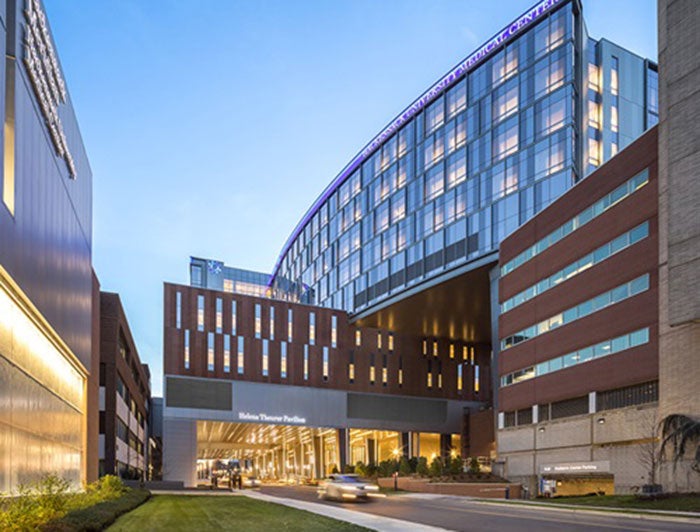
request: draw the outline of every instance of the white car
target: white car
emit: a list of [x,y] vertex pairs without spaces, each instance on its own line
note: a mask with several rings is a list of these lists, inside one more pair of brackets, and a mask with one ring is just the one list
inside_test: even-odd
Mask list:
[[318,492],[319,498],[341,500],[366,500],[370,497],[377,495],[379,491],[378,486],[362,479],[356,475],[350,474],[335,474],[330,476],[319,484],[319,488]]
[[246,476],[248,477],[243,477],[242,484],[243,488],[253,488],[260,487],[261,483],[259,479],[257,477],[253,476]]

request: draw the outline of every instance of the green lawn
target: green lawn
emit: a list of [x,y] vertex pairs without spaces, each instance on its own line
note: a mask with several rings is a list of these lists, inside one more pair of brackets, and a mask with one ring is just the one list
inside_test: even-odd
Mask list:
[[660,498],[656,500],[647,500],[639,498],[633,495],[610,495],[604,496],[569,497],[546,499],[538,499],[538,501],[547,504],[579,505],[586,506],[615,507],[629,509],[648,509],[657,510],[680,511],[700,512],[700,496],[696,495],[688,495],[670,496],[667,498]]
[[298,531],[367,531],[365,528],[307,512],[242,496],[154,495],[150,500],[133,511],[119,518],[108,530],[113,531],[143,532],[160,530],[175,531],[203,531],[226,530],[263,531],[275,530]]

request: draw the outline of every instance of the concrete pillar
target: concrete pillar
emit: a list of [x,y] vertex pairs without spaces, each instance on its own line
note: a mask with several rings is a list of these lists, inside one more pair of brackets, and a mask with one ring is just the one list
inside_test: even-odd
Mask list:
[[163,455],[164,459],[163,474],[164,480],[173,481],[182,481],[186,487],[196,487],[197,434],[196,420],[164,418],[163,423]]
[[400,435],[400,445],[401,455],[409,459],[410,453],[409,455],[410,449],[410,433],[406,432],[402,432]]
[[322,445],[323,441],[321,437],[317,436],[312,437],[313,445],[313,449],[314,465],[313,470],[315,478],[319,479],[324,477],[325,475],[323,460],[323,450]]
[[339,460],[339,468],[341,472],[345,470],[346,465],[348,464],[349,450],[349,446],[348,429],[343,428],[336,430],[337,452]]
[[440,455],[443,461],[450,457],[451,445],[451,434],[440,434]]

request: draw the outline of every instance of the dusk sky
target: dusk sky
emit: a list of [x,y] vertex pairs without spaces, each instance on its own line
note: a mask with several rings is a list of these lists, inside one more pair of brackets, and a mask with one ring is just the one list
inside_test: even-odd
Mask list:
[[[150,364],[154,397],[162,394],[163,281],[187,284],[190,255],[221,260],[231,266],[270,272],[287,237],[320,192],[368,141],[437,79],[536,2],[532,0],[393,0],[241,1],[45,0],[46,9],[93,173],[93,264],[103,290],[120,293],[142,362]],[[642,56],[657,60],[656,0],[582,0],[590,37],[604,37]]]

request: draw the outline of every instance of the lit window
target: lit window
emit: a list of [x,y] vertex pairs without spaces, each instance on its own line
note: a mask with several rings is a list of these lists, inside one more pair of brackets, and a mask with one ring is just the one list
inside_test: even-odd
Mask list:
[[479,370],[479,366],[477,364],[474,369],[474,392],[478,393],[480,390]]
[[431,372],[429,371],[427,374],[427,386],[428,388],[432,388],[432,384],[433,380],[432,377],[433,377]]
[[231,333],[232,335],[236,335],[237,321],[237,310],[236,301],[232,301],[231,306]]
[[592,100],[588,100],[588,106],[589,126],[596,129],[600,129],[601,124],[600,119],[600,114],[601,112],[599,104]]
[[309,376],[309,347],[306,343],[304,346],[303,373],[304,375],[304,380],[308,380]]
[[208,336],[207,364],[208,371],[214,371],[214,333],[209,331]]
[[180,329],[181,327],[181,316],[182,296],[181,292],[177,291],[176,294],[176,328]]
[[288,319],[287,328],[288,342],[290,343],[292,342],[293,334],[293,311],[290,307],[290,309],[288,309]]
[[311,345],[315,345],[315,313],[310,311],[309,316],[309,344]]
[[216,298],[216,333],[222,333],[223,317],[223,303],[221,298]]
[[388,371],[386,367],[383,367],[382,370],[382,382],[383,386],[386,386],[388,382]]
[[359,347],[360,345],[361,347],[361,332],[358,328],[355,332],[355,345]]
[[287,378],[287,343],[283,342],[280,345],[280,368],[281,378]]
[[394,337],[393,333],[389,333],[388,338],[388,349],[391,353],[394,349]]
[[619,130],[618,113],[618,108],[616,105],[612,105],[614,106],[611,106],[611,131],[614,132],[618,132]]
[[425,338],[422,343],[422,352],[424,356],[427,355],[427,341]]
[[197,321],[198,327],[198,331],[204,331],[204,295],[197,295],[198,304]]
[[381,350],[382,346],[382,336],[380,331],[378,331],[377,336],[377,349],[380,350]]
[[464,365],[460,364],[457,367],[457,389],[458,391],[462,391],[463,387],[463,366]]
[[590,89],[596,92],[600,92],[600,72],[598,66],[592,63],[589,63],[588,68],[588,76],[589,80],[588,85]]
[[269,336],[270,340],[274,340],[275,318],[275,308],[271,306],[269,310],[270,314],[269,315]]
[[327,381],[329,376],[329,349],[326,345],[323,348],[323,377],[324,381]]
[[435,339],[435,341],[433,341],[433,356],[436,357],[438,356],[438,343]]
[[331,319],[331,347],[336,348],[337,346],[337,316],[332,316]]
[[230,343],[231,337],[228,335],[224,335],[224,372],[228,373],[230,372],[231,358],[231,352],[230,354],[231,348]]
[[190,331],[185,329],[184,342],[184,365],[185,369],[190,369]]
[[462,360],[466,361],[468,358],[468,348],[467,346],[463,346],[462,351]]
[[370,383],[372,386],[375,382],[376,373],[375,364],[375,355],[371,353],[370,358],[370,372],[369,377]]
[[237,362],[237,371],[240,376],[244,373],[244,337],[240,336],[238,337]]
[[450,359],[454,359],[455,355],[455,348],[454,344],[450,343],[449,348],[449,355]]
[[476,348],[472,347],[470,349],[470,359],[471,365],[474,365],[475,361],[475,349]]
[[350,383],[354,382],[355,374],[355,367],[354,363],[349,363],[348,368],[348,376]]
[[619,91],[619,79],[618,81],[619,75],[619,62],[618,58],[613,56],[612,58],[611,73],[611,93],[614,95],[618,95]]
[[269,341],[266,339],[264,339],[262,345],[262,376],[268,376],[269,372]]
[[439,389],[442,389],[442,372],[438,373],[437,381],[437,385]]
[[230,279],[224,279],[223,282],[223,291],[225,292],[232,293],[233,291],[233,281]]
[[261,326],[262,328],[261,319],[261,305],[259,304],[255,304],[255,338],[260,339],[261,337]]

